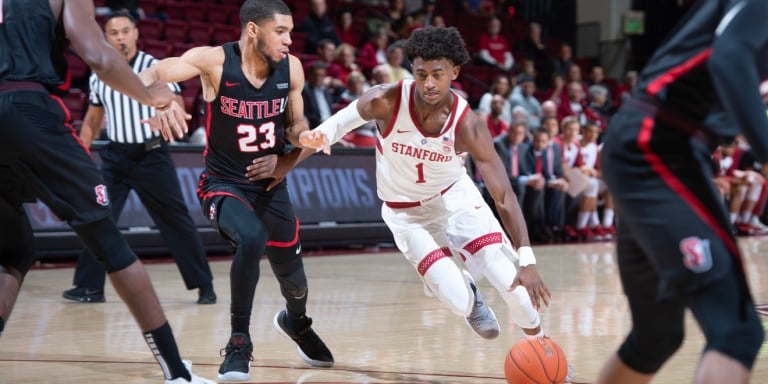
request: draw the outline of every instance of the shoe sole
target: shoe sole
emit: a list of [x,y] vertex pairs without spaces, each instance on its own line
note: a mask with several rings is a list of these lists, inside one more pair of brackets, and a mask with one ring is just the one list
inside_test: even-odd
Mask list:
[[73,301],[84,303],[101,303],[105,302],[105,297],[85,297],[75,296],[64,293],[62,296],[66,299]]
[[[245,373],[237,371],[231,371],[223,374],[219,373],[218,378],[219,381],[237,382],[248,381],[249,379],[249,373]],[[250,363],[249,366],[250,368]]]
[[[303,352],[299,346],[296,346],[297,350],[300,356],[305,362],[314,367],[332,367],[335,362],[329,362],[325,361],[315,360],[309,357]],[[283,330],[279,323],[279,317],[282,311],[276,314],[273,318],[273,324],[277,331],[281,334],[289,339],[295,343],[295,341],[291,338],[289,334]]]

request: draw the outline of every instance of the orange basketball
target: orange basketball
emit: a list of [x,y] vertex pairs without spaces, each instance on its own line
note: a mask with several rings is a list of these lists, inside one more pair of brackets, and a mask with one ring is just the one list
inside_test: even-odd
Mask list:
[[540,338],[534,339],[524,338],[512,346],[507,354],[504,365],[506,379],[509,384],[560,384],[565,382],[567,371],[567,362],[563,351],[555,342],[548,338]]

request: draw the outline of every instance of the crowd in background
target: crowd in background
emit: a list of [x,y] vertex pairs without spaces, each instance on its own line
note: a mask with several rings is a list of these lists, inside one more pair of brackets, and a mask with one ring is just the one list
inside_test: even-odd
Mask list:
[[[313,128],[361,95],[369,86],[413,78],[401,44],[414,30],[429,26],[456,26],[461,32],[475,60],[464,66],[453,91],[468,99],[472,107],[483,115],[494,138],[495,147],[505,165],[521,206],[534,242],[599,241],[613,239],[616,224],[610,197],[600,176],[600,150],[603,134],[613,114],[626,98],[637,81],[638,73],[630,69],[620,78],[607,77],[597,58],[576,58],[571,42],[545,36],[546,25],[516,17],[512,2],[495,0],[439,0],[409,0],[299,0],[286,2],[293,8],[295,25],[291,52],[302,60],[306,77],[304,93],[305,115]],[[140,18],[139,27],[144,37],[145,28],[155,26],[160,19],[165,33],[153,31],[139,46],[158,58],[178,54],[193,45],[217,44],[236,39],[239,34],[236,11],[240,2],[220,0],[197,20],[177,20],[185,16],[190,17],[190,4],[165,0],[108,1],[101,5],[111,8],[127,8]],[[712,156],[716,183],[738,235],[768,234],[765,219],[766,182],[757,169],[746,142],[741,139],[719,149]],[[374,147],[376,142],[375,125],[371,122],[344,137],[340,144],[349,147]],[[199,84],[188,82],[183,93],[187,109],[195,114],[192,129],[204,122]],[[467,169],[483,191],[483,180],[467,158]],[[204,142],[201,130],[191,129],[191,142]],[[214,18],[224,23],[228,20],[228,26],[213,24]],[[214,15],[229,8],[227,16]],[[187,29],[182,35],[177,28]]]

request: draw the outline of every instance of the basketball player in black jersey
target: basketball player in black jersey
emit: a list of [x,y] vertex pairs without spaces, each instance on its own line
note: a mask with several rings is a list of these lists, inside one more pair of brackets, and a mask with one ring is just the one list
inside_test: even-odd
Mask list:
[[[124,58],[108,45],[94,19],[93,2],[84,0],[1,0],[0,5],[0,108],[0,332],[8,318],[25,275],[33,261],[32,231],[22,205],[24,198],[30,195],[43,201],[61,218],[68,222],[92,254],[104,264],[115,289],[128,306],[165,375],[166,384],[193,383],[213,383],[193,375],[180,358],[175,339],[145,270],[122,236],[110,215],[108,193],[98,169],[68,123],[69,113],[58,98],[48,93],[65,82],[58,75],[52,57],[62,57],[66,46],[55,44],[62,41],[65,33],[73,48],[107,84],[145,104],[161,108],[168,107],[174,95],[165,84],[158,82],[150,87],[144,86],[128,65]],[[184,119],[162,122],[166,128],[180,127]]]
[[646,384],[684,341],[684,312],[689,308],[706,337],[706,344],[694,379],[696,383],[748,383],[754,361],[763,341],[763,328],[754,309],[739,250],[723,205],[713,185],[709,156],[718,144],[731,142],[738,133],[745,133],[757,159],[768,166],[768,121],[758,87],[768,76],[768,29],[765,25],[768,3],[764,0],[701,0],[692,8],[672,34],[658,49],[643,71],[631,97],[611,120],[603,150],[603,174],[614,200],[619,221],[617,247],[620,274],[632,315],[632,329],[624,342],[602,369],[597,383]]
[[289,8],[280,0],[247,0],[240,9],[242,33],[239,41],[228,43],[221,46],[192,48],[180,57],[165,59],[140,74],[147,84],[154,81],[179,82],[199,75],[203,86],[203,96],[207,103],[207,148],[205,152],[205,170],[200,179],[198,192],[204,212],[220,235],[237,248],[230,271],[231,289],[231,337],[225,348],[226,356],[219,370],[219,380],[248,380],[252,346],[249,331],[250,318],[256,286],[259,276],[259,261],[265,252],[279,283],[287,307],[273,319],[277,330],[297,342],[300,356],[312,366],[331,367],[334,360],[329,350],[311,328],[311,319],[306,316],[307,284],[302,262],[299,228],[285,183],[278,183],[268,190],[271,179],[252,181],[245,175],[249,166],[263,167],[265,173],[272,173],[277,155],[284,155],[286,139],[299,147],[298,134],[309,129],[303,114],[302,89],[305,81],[300,60],[288,54],[293,21]]

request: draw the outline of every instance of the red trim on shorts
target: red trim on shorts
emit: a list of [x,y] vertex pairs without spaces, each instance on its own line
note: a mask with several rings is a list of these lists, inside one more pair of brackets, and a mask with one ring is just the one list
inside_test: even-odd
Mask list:
[[665,87],[684,75],[697,66],[703,63],[711,56],[712,48],[708,47],[678,66],[672,68],[655,79],[648,84],[646,91],[649,95],[654,96]]
[[652,151],[650,144],[655,122],[652,117],[644,117],[637,141],[639,149],[644,153],[645,158],[650,164],[652,168],[668,186],[673,191],[690,207],[699,218],[707,224],[724,243],[727,248],[734,256],[737,262],[743,270],[743,265],[738,247],[730,236],[727,230],[719,226],[716,219],[705,207],[692,191],[686,187],[664,163],[660,156]]
[[453,255],[449,247],[444,247],[440,249],[446,254],[446,256],[452,257]]
[[499,232],[494,232],[492,233],[488,233],[477,238],[469,242],[463,249],[473,255],[485,247],[492,244],[502,244],[502,234]]
[[398,91],[393,113],[392,119],[390,120],[386,129],[383,133],[381,133],[382,137],[385,138],[390,134],[394,126],[397,119],[402,97],[402,86],[403,80],[399,80],[397,84]]
[[[410,208],[417,207],[422,205],[422,201],[410,202],[395,202],[385,201],[384,204],[391,208],[396,209]],[[440,190],[439,196],[444,194],[457,182],[455,182],[450,185],[441,191]]]
[[442,249],[436,249],[425,256],[419,263],[417,267],[418,273],[422,276],[424,276],[429,268],[436,262],[441,259],[446,257],[446,255]]
[[234,198],[238,200],[247,206],[251,211],[255,211],[252,205],[241,197],[235,194],[229,192],[219,191],[214,191],[212,192],[208,192],[202,195],[200,199],[206,200],[216,196],[225,196]]
[[294,238],[288,242],[268,241],[267,240],[266,246],[271,246],[285,248],[291,247],[298,243],[299,235],[300,223],[298,217],[296,217],[296,224]]
[[49,94],[49,97],[56,101],[65,113],[65,120],[64,125],[69,129],[71,134],[77,143],[84,149],[87,154],[91,154],[90,150],[79,137],[74,127],[70,124],[72,115],[70,111],[63,102],[61,98],[55,95]]

